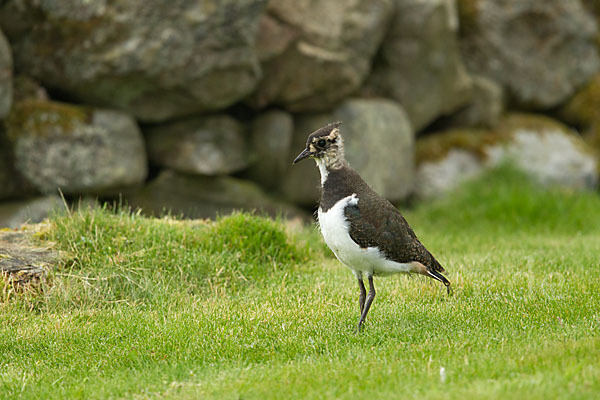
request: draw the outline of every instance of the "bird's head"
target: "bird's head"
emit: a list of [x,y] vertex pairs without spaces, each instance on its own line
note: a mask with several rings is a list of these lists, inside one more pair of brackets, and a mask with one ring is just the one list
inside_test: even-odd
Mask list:
[[293,160],[294,164],[306,158],[311,157],[315,159],[318,163],[323,162],[327,167],[336,168],[340,166],[345,162],[344,158],[343,139],[340,132],[340,128],[341,122],[337,121],[315,131],[309,135],[307,141],[305,149]]

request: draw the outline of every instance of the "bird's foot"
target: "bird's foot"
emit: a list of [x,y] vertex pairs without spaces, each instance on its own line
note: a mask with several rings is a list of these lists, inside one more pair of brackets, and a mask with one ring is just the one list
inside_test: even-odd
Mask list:
[[354,332],[355,334],[359,334],[363,332],[364,330],[364,319],[360,317],[357,327]]

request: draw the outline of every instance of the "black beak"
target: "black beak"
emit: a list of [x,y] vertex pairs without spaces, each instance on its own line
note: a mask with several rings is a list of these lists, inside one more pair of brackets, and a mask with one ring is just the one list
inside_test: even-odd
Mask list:
[[294,159],[293,164],[295,164],[300,161],[312,155],[308,149],[305,149]]

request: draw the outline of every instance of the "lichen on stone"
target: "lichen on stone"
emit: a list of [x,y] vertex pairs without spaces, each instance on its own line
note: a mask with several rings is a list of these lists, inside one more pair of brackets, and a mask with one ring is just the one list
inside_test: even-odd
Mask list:
[[477,156],[480,160],[484,160],[487,156],[485,148],[498,142],[502,139],[503,135],[498,132],[488,130],[472,129],[453,129],[448,131],[436,132],[416,141],[416,155],[417,165],[426,162],[440,160],[447,156],[450,151],[454,149],[464,150]]
[[538,114],[516,113],[509,113],[504,116],[499,123],[498,130],[509,132],[513,132],[516,130],[530,130],[538,132],[541,132],[549,130],[557,130],[565,132],[571,131],[567,126],[556,120],[546,116]]
[[592,150],[582,139],[578,133],[561,122],[546,116],[537,114],[515,113],[509,113],[501,121],[497,129],[505,134],[513,136],[519,132],[530,131],[538,135],[542,135],[552,133],[559,133],[565,135],[569,138],[575,147],[583,154],[592,154]]
[[8,138],[12,141],[16,141],[19,137],[28,136],[36,136],[41,137],[57,135],[67,135],[73,133],[75,127],[89,123],[91,119],[91,110],[84,107],[68,105],[63,103],[31,99],[27,99],[14,105],[5,122],[6,132]]

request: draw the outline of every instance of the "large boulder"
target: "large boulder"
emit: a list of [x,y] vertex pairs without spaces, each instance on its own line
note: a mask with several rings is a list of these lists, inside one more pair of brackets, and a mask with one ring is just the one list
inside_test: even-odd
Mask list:
[[543,116],[523,114],[510,114],[501,120],[495,131],[480,131],[476,130],[441,132],[427,136],[417,142],[417,177],[416,194],[421,197],[431,197],[439,195],[457,186],[469,178],[477,175],[487,169],[506,163],[510,163],[544,185],[568,187],[574,189],[592,189],[598,185],[598,162],[592,150],[577,133],[559,122]]
[[41,193],[55,193],[58,188],[67,194],[88,193],[104,194],[141,183],[147,175],[147,163],[142,135],[134,120],[129,116],[118,111],[87,108],[51,101],[28,99],[15,104],[6,122],[8,138],[14,143],[14,153],[17,170]]
[[343,121],[342,131],[345,141],[345,150],[347,159],[351,166],[358,171],[366,182],[378,193],[392,201],[398,201],[407,197],[413,189],[414,169],[414,133],[407,116],[402,107],[393,101],[384,99],[349,99],[338,106],[334,112],[335,120]]
[[599,175],[598,162],[592,149],[585,143],[577,132],[560,122],[544,116],[538,115],[513,113],[506,116],[499,125],[499,130],[509,135],[510,141],[503,147],[492,147],[489,152],[491,163],[497,163],[505,159],[514,160],[517,166],[532,176],[540,183],[546,185],[554,185],[576,189],[592,189],[597,187]]
[[438,196],[455,188],[467,180],[481,174],[486,169],[487,153],[488,147],[496,145],[501,142],[501,137],[496,132],[473,129],[453,129],[445,131],[437,132],[419,138],[416,142],[416,164],[415,195],[420,198],[430,198]]
[[598,33],[595,19],[587,13],[579,0],[459,0],[461,12],[462,35],[461,42],[464,58],[469,70],[498,82],[506,89],[509,99],[517,105],[542,109],[554,107],[564,101],[581,85],[588,81],[600,68],[600,60],[596,39]]
[[[352,168],[357,170],[368,184],[380,194],[392,201],[398,201],[405,198],[412,190],[414,176],[414,134],[405,112],[396,102],[384,99],[365,99],[353,98],[343,102],[330,113],[299,116],[296,121],[292,153],[299,153],[305,146],[308,134],[330,122],[338,120],[342,121],[341,133],[344,138],[346,158]],[[319,197],[319,174],[314,162],[307,161],[292,166],[288,174],[283,178],[282,189],[286,199],[305,206],[315,205]],[[297,154],[292,154],[290,161]]]
[[281,179],[291,163],[290,158],[290,152],[292,141],[294,128],[294,124],[292,115],[284,111],[278,110],[270,110],[257,116],[252,123],[251,142],[254,155],[252,163],[245,176],[260,184],[262,186],[270,189],[274,189],[281,183]]
[[0,119],[3,119],[8,113],[11,107],[13,91],[13,85],[12,81],[13,73],[12,71],[13,67],[12,56],[10,47],[3,33],[0,30]]
[[183,172],[207,175],[218,175],[227,174],[241,170],[248,165],[249,153],[245,131],[243,125],[235,119],[225,114],[189,118],[153,127],[147,130],[147,145],[150,160],[156,164]]
[[0,22],[13,46],[16,68],[37,78],[46,86],[56,89],[86,103],[124,110],[145,121],[161,121],[178,116],[204,111],[222,109],[241,99],[253,90],[260,76],[260,67],[254,49],[256,30],[265,5],[265,0],[224,0],[220,1],[168,0],[124,0],[116,2],[65,0],[55,0],[39,2],[11,0],[1,3]]
[[387,28],[393,4],[387,0],[336,0],[324,1],[302,0],[270,0],[266,14],[261,21],[257,42],[257,47],[265,73],[255,93],[249,101],[253,106],[261,108],[271,103],[279,105],[293,111],[309,111],[326,110],[361,86],[369,71],[372,58],[375,54]]
[[420,130],[441,115],[447,115],[458,109],[469,100],[471,83],[462,61],[458,44],[458,22],[454,0],[395,0],[396,11],[392,24],[374,64],[373,70],[363,90],[366,95],[381,95],[393,98],[404,107],[415,130]]
[[[332,122],[335,118],[332,113],[318,113],[316,114],[300,114],[295,116],[294,121],[294,132],[292,140],[288,169],[281,179],[281,183],[279,190],[285,199],[290,202],[306,207],[314,207],[317,203],[320,196],[320,182],[319,173],[315,164],[312,160],[306,160],[292,166],[293,159],[305,148],[308,135],[315,130]],[[342,125],[342,134],[345,135],[345,130]]]
[[283,215],[291,217],[306,217],[306,214],[291,206],[273,199],[267,195],[255,184],[251,182],[226,176],[216,177],[183,174],[170,170],[164,170],[151,182],[139,192],[125,197],[126,201],[134,208],[140,208],[146,214],[159,216],[169,212],[174,215],[190,218],[214,218],[218,215],[228,214],[235,210],[255,211],[273,216]]

